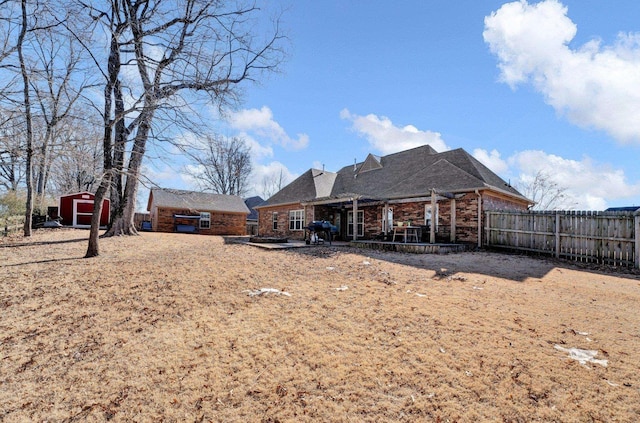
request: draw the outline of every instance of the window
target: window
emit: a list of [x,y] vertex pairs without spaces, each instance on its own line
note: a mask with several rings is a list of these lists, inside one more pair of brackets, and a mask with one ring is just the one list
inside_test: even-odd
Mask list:
[[277,231],[278,227],[278,214],[277,212],[273,212],[272,215],[272,227],[273,231]]
[[293,210],[289,212],[289,230],[304,230],[304,210]]
[[199,228],[202,229],[208,229],[210,228],[211,220],[211,216],[209,212],[201,212],[200,215]]
[[[387,216],[385,220],[383,215],[382,227],[382,231],[384,232],[391,231],[393,228],[393,208],[389,207],[387,209]],[[384,212],[383,210],[383,214],[384,216]]]
[[[364,211],[357,211],[356,223],[357,229],[357,236],[364,236]],[[353,215],[353,211],[349,211],[347,215],[347,236],[353,236],[354,231],[353,224],[354,226]]]
[[435,232],[438,232],[438,204],[436,204],[435,211],[435,216],[433,216],[431,205],[425,205],[425,223],[424,223],[429,229],[430,230],[432,222],[433,221],[435,225]]

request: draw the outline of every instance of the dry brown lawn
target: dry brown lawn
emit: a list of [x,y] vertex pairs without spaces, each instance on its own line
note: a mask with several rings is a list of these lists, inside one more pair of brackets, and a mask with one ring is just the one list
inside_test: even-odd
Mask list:
[[[220,237],[154,233],[101,240],[101,257],[83,260],[88,232],[79,230],[37,231],[31,239],[0,240],[0,422],[44,421],[187,422],[423,421],[448,422],[496,421],[635,422],[640,416],[640,277],[634,273],[578,267],[553,260],[484,252],[437,256],[371,252],[343,247],[316,247],[273,252],[246,245],[230,244]],[[579,362],[557,347],[597,351],[596,362]],[[291,295],[248,295],[259,288],[275,288]]]

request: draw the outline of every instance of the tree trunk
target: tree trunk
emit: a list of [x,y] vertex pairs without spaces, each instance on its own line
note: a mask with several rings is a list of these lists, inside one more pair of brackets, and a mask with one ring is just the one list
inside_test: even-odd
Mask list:
[[111,111],[114,87],[119,75],[120,59],[117,33],[112,33],[110,48],[108,80],[104,92],[105,102],[103,116],[104,133],[103,138],[103,177],[95,195],[94,202],[94,209],[91,222],[90,236],[86,253],[85,258],[95,257],[99,255],[99,236],[100,222],[103,204],[103,200],[107,194],[111,185],[111,181],[113,174],[113,164],[112,157],[113,144],[112,137],[113,133],[112,126]]
[[[117,79],[114,84],[114,112],[116,119],[114,126],[115,134],[113,153],[113,160],[114,174],[112,179],[111,192],[111,216],[115,218],[122,215],[125,202],[126,202],[123,191],[124,167],[124,160],[126,143],[130,132],[126,127],[124,118],[125,110],[124,101],[120,82]],[[110,230],[113,223],[113,218],[109,228]]]
[[143,110],[127,169],[127,175],[121,214],[115,217],[110,228],[104,236],[129,235],[138,235],[134,221],[137,194],[141,169],[142,159],[144,155],[154,112],[153,107],[146,110]]
[[111,172],[106,172],[95,194],[94,203],[94,210],[92,215],[90,233],[87,251],[85,255],[85,258],[95,257],[99,255],[99,236],[100,222],[103,206],[103,202],[109,189],[111,181]]
[[27,0],[21,0],[22,16],[22,25],[17,47],[23,83],[24,104],[26,125],[26,167],[25,174],[27,194],[26,203],[25,220],[23,229],[25,238],[32,235],[31,231],[33,207],[33,180],[32,169],[33,147],[33,136],[30,97],[29,78],[23,53],[24,38],[27,31]]

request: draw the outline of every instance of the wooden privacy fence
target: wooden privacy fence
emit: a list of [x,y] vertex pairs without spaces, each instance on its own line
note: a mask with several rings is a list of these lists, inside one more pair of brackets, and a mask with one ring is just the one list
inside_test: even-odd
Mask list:
[[489,211],[486,215],[485,234],[486,246],[519,250],[552,255],[558,258],[563,258],[577,261],[629,267],[640,267],[640,212],[551,211],[503,212]]
[[23,229],[24,225],[24,221],[25,217],[23,216],[8,216],[10,217],[0,218],[0,222],[4,221],[2,233],[5,237],[14,232],[17,232]]

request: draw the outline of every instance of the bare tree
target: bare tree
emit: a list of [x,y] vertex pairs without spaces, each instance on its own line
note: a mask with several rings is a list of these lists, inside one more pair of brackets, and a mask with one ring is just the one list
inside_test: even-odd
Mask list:
[[72,121],[70,125],[65,125],[64,131],[58,131],[56,138],[58,147],[51,159],[50,183],[47,192],[57,195],[73,192],[85,191],[94,192],[101,176],[102,170],[102,152],[100,135],[96,130],[101,126],[95,123],[95,120],[89,119],[85,121]]
[[560,208],[566,208],[567,193],[567,188],[562,186],[553,180],[547,172],[540,170],[530,182],[518,184],[518,190],[526,197],[530,199],[535,203],[532,209],[537,210],[552,210]]
[[11,111],[2,110],[0,113],[0,186],[9,191],[17,191],[20,184],[24,177],[24,154],[22,142],[21,126],[18,117],[19,113],[15,110]]
[[[255,21],[261,10],[255,5],[244,6],[236,2],[230,3],[213,0],[147,1],[113,0],[109,11],[97,11],[88,5],[94,16],[104,22],[112,35],[108,72],[104,72],[108,88],[105,92],[109,102],[113,101],[114,91],[121,81],[119,68],[113,79],[112,70],[121,64],[135,64],[137,82],[128,81],[131,109],[115,114],[115,118],[106,120],[110,137],[111,126],[123,119],[129,119],[122,131],[116,130],[114,136],[131,134],[132,146],[121,174],[125,180],[120,202],[121,206],[106,235],[137,234],[133,221],[142,162],[145,155],[148,141],[154,137],[153,125],[161,115],[179,122],[178,116],[195,112],[190,106],[203,95],[220,109],[238,102],[242,82],[255,80],[262,72],[276,70],[283,57],[279,43],[283,39],[276,21],[272,34],[264,38],[260,37]],[[100,209],[95,207],[92,222],[92,232],[86,257],[98,255],[97,234]],[[114,160],[106,158],[113,156],[113,143],[108,144],[105,131],[105,176],[102,180],[107,182],[114,170]],[[96,193],[96,206],[100,201],[101,185]],[[112,58],[123,59],[116,65]]]
[[228,138],[220,136],[206,136],[200,148],[193,148],[189,151],[189,155],[195,166],[187,167],[185,171],[198,182],[202,190],[216,193],[243,196],[247,191],[247,184],[252,171],[250,150],[243,139],[238,137]]
[[284,185],[285,181],[284,173],[281,167],[279,171],[280,172],[267,175],[264,176],[262,180],[262,192],[265,199],[269,198],[276,193],[281,190]]
[[[4,62],[2,67],[4,77],[14,74],[7,85],[0,87],[3,100],[10,103],[20,110],[21,132],[23,139],[21,158],[24,162],[24,182],[26,193],[24,236],[30,236],[35,190],[43,199],[50,155],[49,151],[57,126],[66,118],[71,106],[79,97],[79,91],[71,87],[80,81],[73,73],[80,58],[73,52],[73,44],[57,30],[63,28],[61,22],[67,19],[66,2],[29,0],[5,0],[0,3],[0,11],[3,17],[0,21],[7,33],[2,40],[3,49],[0,55],[0,59]],[[12,152],[4,156],[12,160],[17,156]],[[61,66],[61,56],[67,60],[66,66]]]
[[33,205],[33,186],[32,169],[33,147],[33,130],[30,94],[30,84],[29,73],[24,52],[25,37],[28,30],[29,11],[27,9],[27,0],[21,0],[21,17],[20,32],[17,43],[17,50],[20,69],[23,85],[23,102],[26,131],[25,158],[25,176],[27,193],[26,198],[24,232],[25,237],[31,236],[31,232]]
[[[76,106],[84,91],[94,87],[88,81],[86,74],[80,65],[83,58],[81,53],[82,49],[77,48],[75,39],[69,33],[52,33],[43,31],[35,34],[34,51],[34,59],[38,68],[31,82],[36,106],[39,110],[37,117],[42,126],[42,132],[38,139],[37,153],[35,157],[37,164],[34,174],[36,178],[36,192],[41,203],[45,195],[48,176],[55,151],[63,149],[70,153],[70,148],[64,148],[63,143],[70,139],[66,136],[71,120],[79,120],[80,116],[86,119],[88,111],[80,111]],[[81,121],[76,123],[81,126]]]
[[[110,34],[107,63],[107,69],[102,71],[105,80],[104,91],[104,107],[102,111],[103,127],[102,147],[103,165],[103,171],[94,199],[94,211],[92,216],[89,240],[85,257],[90,258],[99,255],[99,229],[103,205],[103,201],[109,192],[116,168],[114,164],[114,139],[124,144],[126,140],[126,133],[127,129],[124,124],[123,97],[120,80],[121,66],[121,51],[123,34],[127,27],[126,21],[123,17],[123,7],[119,0],[111,2],[111,8],[107,11],[96,10],[87,4],[93,20],[97,22],[101,19],[106,21],[108,34]],[[99,69],[101,69],[95,57]]]

